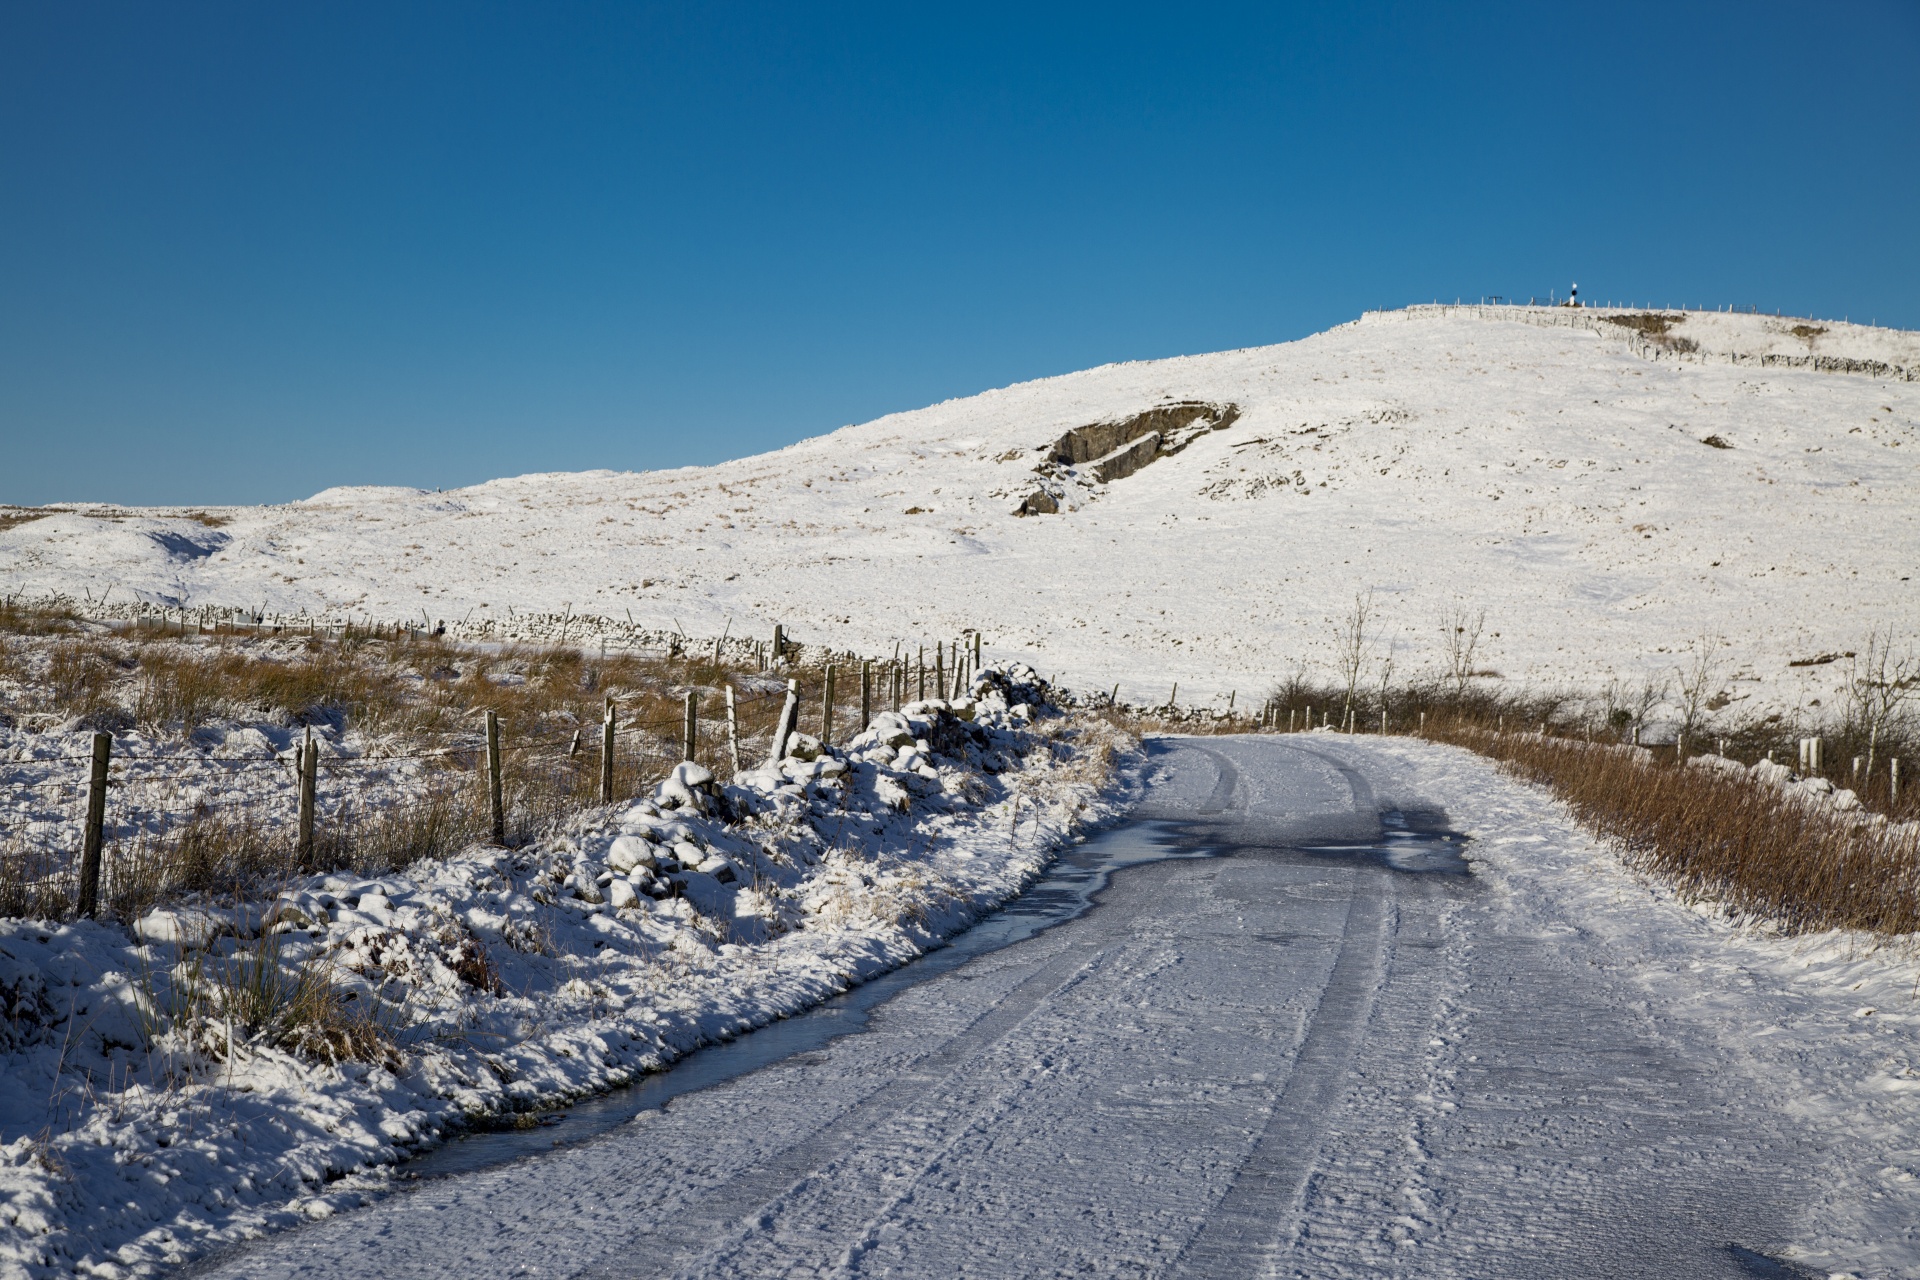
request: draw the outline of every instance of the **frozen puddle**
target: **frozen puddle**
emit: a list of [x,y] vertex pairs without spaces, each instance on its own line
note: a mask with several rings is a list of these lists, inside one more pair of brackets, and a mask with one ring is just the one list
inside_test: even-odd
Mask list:
[[[534,1128],[480,1130],[460,1136],[406,1163],[402,1174],[419,1180],[455,1176],[588,1140],[676,1099],[823,1048],[835,1039],[867,1030],[871,1012],[905,989],[945,975],[975,960],[1086,913],[1116,870],[1166,859],[1232,856],[1239,846],[1216,829],[1176,821],[1133,821],[1100,833],[1064,852],[1025,893],[934,952],[793,1017],[777,1021],[730,1041],[703,1048],[630,1086],[548,1114],[531,1116]],[[1373,842],[1293,846],[1304,857],[1366,862],[1410,873],[1468,874],[1463,837],[1446,829],[1443,814],[1381,814],[1382,839]]]

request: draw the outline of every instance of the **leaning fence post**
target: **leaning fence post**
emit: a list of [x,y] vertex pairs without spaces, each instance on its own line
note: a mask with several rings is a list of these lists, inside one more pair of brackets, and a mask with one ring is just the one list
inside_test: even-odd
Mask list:
[[684,759],[691,762],[695,759],[697,740],[697,694],[690,689],[684,696],[684,723],[683,727],[684,743]]
[[776,764],[785,757],[787,743],[795,729],[798,713],[799,695],[797,679],[789,679],[787,691],[770,746],[769,764]]
[[614,777],[614,761],[617,723],[614,697],[609,696],[605,699],[602,732],[602,743],[600,767],[600,803],[605,805],[613,803]]
[[836,686],[836,666],[829,662],[825,668],[823,687],[821,742],[829,745],[832,739]]
[[735,689],[731,683],[725,686],[725,703],[727,732],[732,769],[735,774],[741,773]]
[[871,691],[872,687],[871,672],[872,663],[864,658],[861,663],[861,731],[864,732],[871,725]]
[[80,872],[79,895],[79,913],[83,916],[93,916],[97,910],[103,843],[104,814],[112,740],[111,734],[97,732],[93,735],[91,770]]
[[298,809],[297,842],[298,865],[303,869],[310,868],[313,861],[318,749],[313,737],[312,728],[308,725],[297,757],[298,777]]
[[488,777],[488,793],[491,837],[495,844],[505,845],[505,826],[503,801],[499,725],[496,711],[488,710],[485,714],[486,746]]

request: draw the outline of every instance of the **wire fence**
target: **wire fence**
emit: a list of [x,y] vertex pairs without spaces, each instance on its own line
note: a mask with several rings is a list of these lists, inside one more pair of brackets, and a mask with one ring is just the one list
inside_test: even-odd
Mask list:
[[92,913],[131,918],[162,902],[195,891],[239,894],[300,875],[335,870],[378,875],[488,839],[513,847],[552,832],[574,815],[617,798],[643,795],[680,760],[695,760],[724,782],[765,762],[790,701],[789,730],[843,743],[882,710],[962,688],[978,668],[978,650],[957,642],[905,659],[826,662],[812,668],[759,660],[762,671],[730,672],[716,664],[702,673],[711,682],[681,689],[676,713],[665,714],[661,689],[605,699],[599,724],[579,715],[470,713],[468,723],[353,745],[345,729],[301,736],[268,758],[228,758],[179,742],[129,751],[109,734],[96,734],[96,750],[2,763],[11,829],[0,841],[0,915],[63,918]]

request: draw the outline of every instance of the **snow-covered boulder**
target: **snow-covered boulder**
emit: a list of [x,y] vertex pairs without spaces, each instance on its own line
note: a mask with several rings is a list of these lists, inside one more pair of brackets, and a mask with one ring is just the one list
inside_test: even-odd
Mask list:
[[145,942],[167,944],[186,949],[204,949],[219,935],[230,931],[232,921],[227,913],[202,908],[183,907],[157,909],[134,921],[134,933]]
[[624,834],[612,840],[607,857],[608,865],[619,873],[629,873],[637,867],[652,868],[656,862],[657,852],[650,840],[636,834]]
[[662,809],[689,809],[703,814],[719,806],[723,798],[711,771],[691,761],[685,761],[675,766],[671,775],[657,786],[652,802]]

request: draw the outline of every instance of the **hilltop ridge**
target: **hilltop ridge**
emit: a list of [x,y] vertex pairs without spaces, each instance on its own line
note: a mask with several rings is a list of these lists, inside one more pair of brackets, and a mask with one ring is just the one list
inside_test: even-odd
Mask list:
[[526,475],[441,493],[389,488],[332,489],[287,506],[174,512],[82,506],[13,515],[0,534],[0,581],[9,592],[396,618],[505,618],[507,611],[601,616],[701,635],[762,633],[778,620],[800,637],[873,652],[978,626],[992,645],[1069,682],[1149,696],[1180,680],[1183,697],[1252,693],[1303,664],[1326,670],[1336,624],[1359,591],[1372,591],[1403,676],[1433,668],[1439,611],[1453,602],[1488,611],[1487,664],[1511,679],[1584,685],[1655,669],[1702,635],[1725,640],[1737,696],[1786,707],[1830,696],[1834,670],[1787,663],[1856,646],[1874,625],[1914,626],[1912,563],[1920,546],[1920,333],[1734,313],[1507,307],[1419,307],[1375,313],[1294,343],[1088,369],[901,413],[714,467]]

